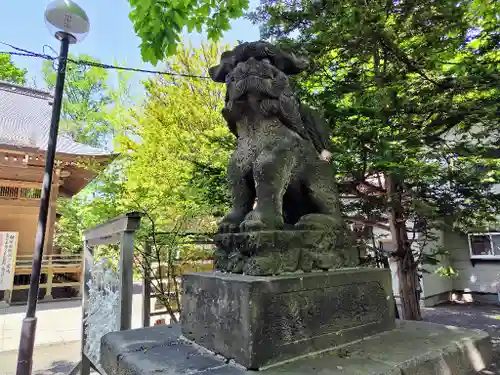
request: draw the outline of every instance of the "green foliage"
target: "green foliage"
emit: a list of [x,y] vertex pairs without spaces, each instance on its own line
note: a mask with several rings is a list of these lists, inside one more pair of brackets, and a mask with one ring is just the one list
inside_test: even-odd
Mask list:
[[[87,85],[82,84],[86,77],[75,73],[77,78],[69,78],[75,87],[79,87],[78,97],[85,102],[100,107],[99,120],[106,124],[99,138],[85,131],[86,119],[95,120],[94,111],[86,112],[83,105],[68,106],[73,112],[69,115],[82,120],[74,123],[80,141],[91,143],[110,136],[114,138],[115,150],[122,154],[112,165],[75,198],[58,202],[61,215],[55,240],[59,246],[72,252],[80,252],[82,231],[127,211],[142,211],[148,213],[148,220],[143,220],[140,237],[156,231],[169,231],[181,221],[186,222],[185,229],[193,231],[212,231],[215,226],[215,217],[227,207],[226,165],[234,141],[220,113],[224,100],[223,88],[211,81],[170,76],[155,78],[145,81],[146,97],[144,102],[132,105],[126,77],[119,77],[120,86],[116,89],[110,89],[104,80],[98,79]],[[197,49],[181,46],[177,55],[166,61],[166,70],[174,73],[200,75],[217,62],[223,48],[212,43]],[[183,257],[192,257],[194,249],[187,245],[181,247]],[[91,73],[95,77],[103,79],[102,75]],[[113,105],[102,105],[112,99]]]
[[249,0],[224,0],[220,1],[206,0],[168,0],[164,1],[150,0],[129,0],[132,10],[129,16],[134,25],[135,32],[142,40],[140,47],[143,60],[155,65],[166,57],[174,55],[181,40],[181,34],[184,30],[201,32],[205,27],[209,40],[217,41],[221,36],[223,32],[230,28],[229,20],[241,17],[249,5]]
[[85,189],[76,196],[71,199],[63,198],[58,200],[58,212],[61,216],[56,225],[55,244],[66,252],[75,253],[79,253],[82,249],[82,234],[84,230],[91,228],[112,218],[124,213],[130,209],[123,200],[124,193],[123,184],[123,162],[117,159],[113,164],[108,167],[104,172],[99,175],[99,178],[90,183]]
[[0,54],[0,80],[20,84],[25,84],[27,71],[26,69],[21,69],[15,66],[10,55],[4,54]]
[[[74,127],[77,140],[91,144],[113,136],[116,151],[121,153],[120,157],[83,191],[71,200],[64,199],[59,202],[59,213],[63,215],[59,221],[56,236],[56,244],[67,251],[76,252],[81,251],[81,236],[83,230],[104,222],[127,211],[142,211],[148,213],[148,220],[142,220],[140,238],[152,232],[169,231],[182,220],[184,229],[194,231],[210,231],[214,229],[217,216],[226,209],[228,202],[226,183],[226,164],[235,139],[229,132],[220,112],[224,97],[223,87],[209,80],[165,76],[144,81],[146,96],[144,102],[131,105],[126,76],[119,76],[120,87],[113,89],[108,86],[102,75],[87,71],[88,76],[73,72],[68,82],[78,90],[77,100],[66,107],[70,112],[66,118],[75,118]],[[200,75],[218,61],[221,51],[227,49],[211,43],[198,49],[182,46],[177,54],[165,62],[166,70],[174,73]],[[99,134],[88,132],[86,126],[96,119],[94,111],[86,111],[84,107],[91,103],[99,111],[98,123],[106,125]],[[180,246],[182,258],[192,258],[199,249],[189,245]],[[103,105],[110,99],[113,105]],[[92,81],[92,76],[100,79]]]
[[312,63],[308,72],[296,79],[296,88],[305,101],[321,109],[330,124],[335,153],[333,158],[345,191],[363,199],[350,209],[372,222],[386,221],[389,207],[383,177],[396,176],[403,188],[402,202],[405,218],[420,222],[451,218],[454,225],[464,228],[495,220],[500,198],[490,189],[500,181],[498,151],[500,143],[498,117],[499,113],[500,55],[498,37],[500,5],[477,0],[461,1],[456,0],[397,2],[377,1],[363,2],[344,0],[334,2],[297,0],[284,2],[264,1],[259,10],[250,17],[262,25],[263,36],[273,38],[286,47],[309,56]]
[[441,266],[437,268],[435,272],[440,276],[445,277],[457,277],[458,275],[457,271],[451,266],[449,265],[445,266]]
[[[61,118],[61,131],[70,136],[75,141],[93,146],[105,146],[113,130],[106,115],[108,106],[112,103],[112,94],[113,90],[108,83],[110,78],[108,72],[102,68],[79,65],[69,62],[67,68]],[[55,86],[57,73],[54,69],[51,61],[44,61],[42,71],[47,87],[52,90]],[[95,62],[99,61],[87,55],[81,55],[77,57],[69,56],[74,60],[80,59]]]
[[[126,190],[131,202],[135,202],[149,212],[159,227],[169,227],[181,217],[189,216],[197,219],[204,218],[209,221],[195,222],[197,227],[213,227],[215,221],[209,218],[222,210],[227,203],[225,184],[225,170],[233,140],[220,113],[224,95],[223,88],[210,80],[167,76],[145,81],[146,99],[142,105],[134,109],[135,121],[131,122],[117,140],[121,150],[128,156]],[[203,45],[200,49],[182,46],[177,54],[166,62],[166,70],[177,73],[193,75],[200,75],[217,62],[222,50],[217,44]]]
[[[104,81],[105,72],[92,71],[79,72],[69,71],[66,88],[73,89],[74,97],[71,93],[66,98],[63,116],[76,141],[105,148],[106,144],[127,121],[131,121],[129,104],[132,100],[129,90],[129,74],[118,73],[117,79],[118,87],[114,88]],[[58,212],[61,216],[56,226],[55,242],[63,251],[78,253],[82,248],[82,234],[83,230],[93,227],[134,208],[124,199],[125,193],[124,189],[126,158],[120,156],[104,171],[83,190],[76,196],[71,199],[61,198],[58,202]],[[54,83],[50,65],[44,65],[45,75],[48,86]],[[92,163],[86,163],[85,167],[89,169],[96,168]],[[81,104],[80,100],[91,106],[87,108]],[[85,79],[89,79],[89,84],[85,83]],[[93,123],[97,130],[92,129]],[[112,104],[105,105],[110,100]]]
[[[426,269],[426,265],[430,265],[433,269],[433,273],[437,274],[443,277],[454,277],[458,276],[458,272],[449,264],[449,258],[450,254],[445,246],[436,246],[431,248],[429,252],[425,252],[420,255],[420,262],[422,265],[422,273],[432,273]],[[436,238],[431,239],[435,242],[438,239]]]

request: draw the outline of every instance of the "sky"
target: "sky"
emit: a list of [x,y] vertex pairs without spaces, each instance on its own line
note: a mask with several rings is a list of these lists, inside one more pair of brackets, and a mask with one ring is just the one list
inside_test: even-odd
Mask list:
[[[87,54],[109,64],[117,62],[121,65],[139,68],[156,69],[149,64],[142,62],[139,49],[140,39],[136,36],[131,22],[128,17],[130,8],[127,0],[75,0],[86,12],[90,20],[91,25],[89,35],[81,43],[70,46],[70,53],[77,54]],[[45,44],[59,52],[59,42],[49,33],[44,20],[44,12],[49,0],[0,0],[0,42],[8,43],[21,48],[40,53],[54,54]],[[223,41],[233,45],[237,40],[250,41],[259,39],[259,29],[243,18],[232,22],[232,28],[224,36]],[[28,69],[29,85],[44,88],[41,72],[42,60],[37,58],[25,57],[13,57],[16,66]],[[197,45],[204,40],[204,36],[197,34],[192,34],[185,37],[184,42],[192,41],[193,45]],[[0,51],[10,51],[8,47],[0,45]],[[258,0],[251,0],[251,7],[258,5]],[[139,79],[147,78],[140,74]]]

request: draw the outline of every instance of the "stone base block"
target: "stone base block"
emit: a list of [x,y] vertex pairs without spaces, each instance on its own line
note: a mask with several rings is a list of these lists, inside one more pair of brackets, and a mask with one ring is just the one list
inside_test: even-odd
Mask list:
[[186,338],[243,366],[250,369],[256,369],[309,353],[319,351],[349,342],[393,328],[395,323],[390,274],[389,270],[364,268],[323,272],[305,273],[267,277],[258,277],[214,272],[208,273],[190,273],[183,276],[183,291],[181,320],[183,334]]
[[[397,322],[397,328],[338,348],[308,355],[287,363],[263,369],[259,372],[263,375],[316,375],[320,374],[341,375],[472,375],[484,369],[491,362],[491,343],[488,335],[484,332],[421,322]],[[101,364],[108,375],[250,375],[257,373],[246,370],[179,337],[180,333],[179,327],[159,326],[142,329],[109,333],[103,337],[101,347]]]
[[355,267],[359,265],[359,258],[358,249],[347,241],[346,234],[341,229],[335,230],[319,230],[306,229],[302,230],[288,230],[262,231],[235,233],[223,233],[215,236],[216,251],[215,264],[218,270],[235,273],[243,273],[247,275],[262,276],[276,275],[299,270],[306,272],[313,270],[329,270],[350,267]]

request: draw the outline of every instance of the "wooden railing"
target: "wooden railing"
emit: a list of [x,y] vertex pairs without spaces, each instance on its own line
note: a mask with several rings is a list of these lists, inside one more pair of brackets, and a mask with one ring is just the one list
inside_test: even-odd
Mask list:
[[20,181],[0,180],[0,199],[32,200],[38,200],[41,196],[41,192],[40,183],[37,183]]
[[[52,287],[72,287],[79,290],[81,287],[81,281],[83,270],[83,255],[65,255],[59,254],[57,255],[44,255],[42,259],[42,266],[41,273],[46,275],[46,281],[40,284],[40,288],[46,290],[45,298],[52,298]],[[31,275],[32,269],[32,256],[28,255],[18,255],[16,261],[15,275]],[[12,290],[18,290],[29,289],[29,283],[21,285],[14,285]]]

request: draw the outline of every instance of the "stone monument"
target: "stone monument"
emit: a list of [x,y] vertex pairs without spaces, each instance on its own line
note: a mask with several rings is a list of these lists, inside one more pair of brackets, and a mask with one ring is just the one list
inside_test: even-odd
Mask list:
[[225,83],[227,91],[223,114],[231,131],[237,137],[237,145],[227,168],[233,206],[222,220],[216,237],[215,272],[183,275],[181,327],[157,327],[106,335],[102,340],[101,363],[108,374],[240,374],[258,370],[273,374],[299,374],[324,372],[330,374],[463,374],[480,369],[488,361],[489,337],[481,332],[452,329],[419,322],[397,323],[394,314],[390,270],[358,267],[358,253],[340,211],[340,201],[332,166],[323,157],[329,149],[328,131],[317,112],[300,103],[291,88],[288,76],[299,73],[307,67],[307,61],[266,42],[259,41],[240,45],[222,55],[220,64],[210,69],[210,76],[215,82]]
[[357,265],[358,257],[356,249],[349,245],[348,234],[340,212],[340,202],[332,166],[320,157],[322,151],[329,148],[328,130],[315,111],[304,105],[300,105],[291,88],[287,75],[299,73],[307,67],[307,61],[283,51],[266,42],[243,43],[232,50],[223,54],[219,65],[210,69],[210,76],[214,81],[225,83],[227,91],[223,115],[237,140],[237,146],[229,162],[228,175],[232,200],[232,208],[222,220],[216,240],[217,247],[216,266],[218,270],[257,276],[280,274],[284,272],[323,270]]

